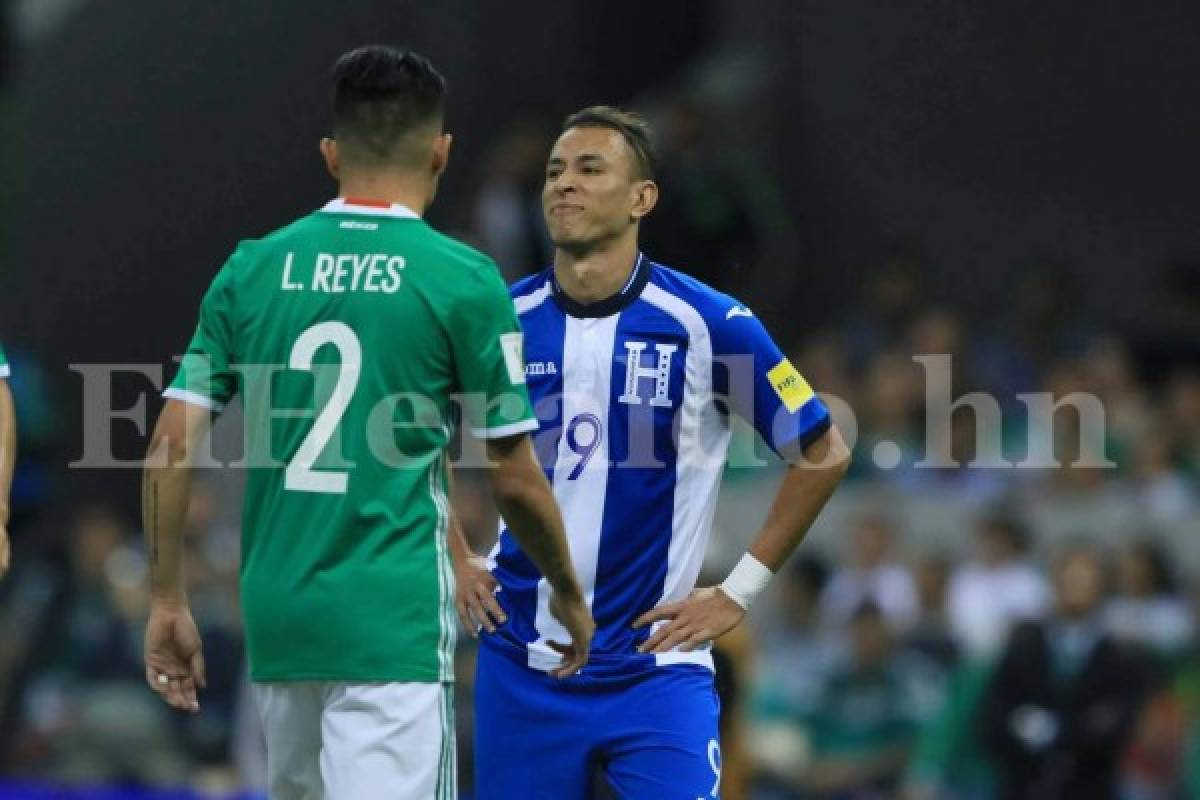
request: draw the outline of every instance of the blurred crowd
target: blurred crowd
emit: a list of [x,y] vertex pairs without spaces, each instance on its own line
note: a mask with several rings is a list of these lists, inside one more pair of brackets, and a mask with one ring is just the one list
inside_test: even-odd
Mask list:
[[[1178,266],[1179,285],[1147,345],[1138,332],[1097,327],[1075,296],[1080,274],[1059,263],[1033,263],[989,314],[972,313],[930,286],[919,249],[905,248],[861,276],[859,297],[811,331],[785,313],[800,272],[761,266],[796,262],[780,189],[738,143],[757,132],[712,112],[713,102],[682,95],[649,99],[651,115],[663,137],[665,199],[646,231],[646,251],[754,304],[811,384],[853,414],[855,455],[853,471],[803,546],[752,612],[748,626],[717,646],[726,729],[724,797],[822,800],[1044,798],[1151,800],[1200,796],[1200,546],[1200,364],[1181,357],[1200,317],[1195,268]],[[237,599],[237,489],[225,474],[197,481],[188,523],[188,589],[205,642],[209,681],[198,716],[172,714],[144,685],[139,653],[147,599],[141,536],[122,503],[102,502],[55,516],[64,523],[48,544],[29,509],[54,505],[45,442],[52,403],[39,398],[32,362],[13,366],[23,440],[14,516],[15,570],[0,586],[0,775],[88,784],[188,785],[219,791],[260,784],[264,759],[255,716],[247,696]],[[971,467],[982,433],[970,411],[954,414],[945,446],[958,466],[925,469],[927,373],[914,355],[950,355],[953,395],[986,392],[1001,409],[1001,448],[1011,465],[1022,461],[1032,435],[1022,393],[1090,394],[1104,407],[1106,467],[1078,466],[1081,418],[1068,408],[1055,415],[1051,449],[1060,465]],[[537,197],[553,125],[524,119],[496,137],[463,235],[495,256],[513,278],[550,260]],[[707,568],[719,580],[753,536],[781,467],[773,465],[727,471]],[[479,552],[494,540],[495,517],[477,474],[456,481],[455,507]],[[466,636],[459,656],[460,765],[469,792],[472,646]]]

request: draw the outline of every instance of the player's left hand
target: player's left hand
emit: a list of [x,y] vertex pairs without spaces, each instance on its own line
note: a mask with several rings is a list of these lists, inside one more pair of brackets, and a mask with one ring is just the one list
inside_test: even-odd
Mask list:
[[641,653],[663,653],[671,651],[677,647],[683,651],[691,651],[722,636],[741,622],[746,612],[718,587],[695,589],[686,600],[666,604],[642,614],[633,624],[634,629],[662,620],[670,621],[658,629],[637,650]]

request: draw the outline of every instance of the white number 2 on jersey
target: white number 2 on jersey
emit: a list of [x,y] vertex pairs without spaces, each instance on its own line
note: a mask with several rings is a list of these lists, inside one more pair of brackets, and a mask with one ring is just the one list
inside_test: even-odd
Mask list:
[[315,352],[326,344],[331,344],[338,350],[340,366],[336,384],[328,402],[318,415],[312,429],[303,441],[285,471],[285,486],[286,490],[342,494],[347,491],[348,473],[344,471],[314,470],[312,466],[333,436],[352,398],[360,376],[362,357],[361,345],[354,331],[343,322],[327,321],[310,327],[301,334],[295,343],[290,354],[289,367],[295,370],[312,371]]

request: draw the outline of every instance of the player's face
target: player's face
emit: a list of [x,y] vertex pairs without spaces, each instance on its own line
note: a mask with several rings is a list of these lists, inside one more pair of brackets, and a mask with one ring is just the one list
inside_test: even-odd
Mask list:
[[571,128],[563,133],[555,144],[548,160],[542,198],[544,214],[551,239],[556,246],[566,249],[585,249],[591,245],[621,236],[653,207],[654,183],[638,178],[634,153],[619,132],[608,128]]

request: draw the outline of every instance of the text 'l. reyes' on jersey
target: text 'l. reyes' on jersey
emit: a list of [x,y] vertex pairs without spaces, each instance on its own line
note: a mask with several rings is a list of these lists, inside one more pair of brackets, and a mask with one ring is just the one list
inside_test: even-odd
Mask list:
[[263,239],[242,243],[215,278],[202,303],[197,329],[166,396],[216,410],[239,394],[245,411],[247,482],[244,507],[241,587],[251,674],[258,681],[310,680],[435,682],[452,680],[455,633],[452,572],[446,549],[449,514],[445,452],[458,416],[455,394],[505,400],[466,407],[469,425],[478,437],[504,436],[536,429],[520,368],[520,331],[510,298],[492,260],[439,233],[406,208],[338,200]]
[[[631,623],[646,610],[686,597],[695,586],[702,565],[731,434],[730,413],[749,421],[774,451],[791,458],[830,428],[830,413],[747,308],[698,281],[640,256],[621,293],[597,304],[581,306],[559,289],[551,268],[524,279],[510,289],[524,333],[527,384],[539,423],[534,445],[562,509],[573,561],[597,625],[588,672],[634,673],[659,665],[678,663],[713,665],[708,650],[643,656],[635,648],[649,636],[649,628],[634,631]],[[503,590],[498,594],[511,619],[489,642],[542,671],[555,667],[561,658],[546,642],[567,640],[566,630],[550,615],[548,585],[502,523],[500,538],[488,561]]]

